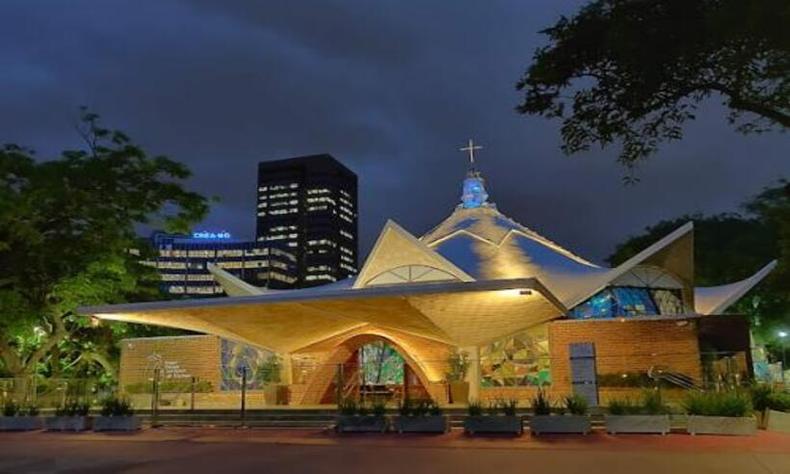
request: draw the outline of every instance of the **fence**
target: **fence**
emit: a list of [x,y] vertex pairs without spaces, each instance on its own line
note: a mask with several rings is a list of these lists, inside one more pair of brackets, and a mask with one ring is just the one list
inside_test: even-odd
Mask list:
[[[499,399],[514,399],[526,406],[540,387],[556,400],[575,391],[572,363],[568,359],[545,357],[515,357],[507,353],[483,355],[480,360],[480,389],[476,392],[461,380],[447,380],[448,359],[405,360],[395,352],[379,357],[350,357],[343,363],[318,363],[307,360],[293,360],[279,366],[254,369],[244,366],[233,369],[218,367],[210,377],[185,376],[184,371],[168,371],[158,368],[126,372],[117,387],[104,387],[95,381],[82,379],[0,379],[0,400],[35,405],[45,409],[59,406],[69,400],[78,400],[96,405],[105,397],[113,395],[127,398],[137,410],[153,411],[168,410],[246,410],[333,407],[341,400],[352,399],[368,403],[381,402],[394,406],[406,399],[433,399],[443,405],[464,405],[471,395],[483,402]],[[637,397],[643,389],[661,389],[669,403],[680,403],[689,390],[719,390],[742,386],[751,382],[746,353],[707,352],[700,354],[631,352],[623,355],[595,356],[593,382],[597,402],[604,406],[613,399]],[[465,370],[468,379],[476,365],[467,360]]]

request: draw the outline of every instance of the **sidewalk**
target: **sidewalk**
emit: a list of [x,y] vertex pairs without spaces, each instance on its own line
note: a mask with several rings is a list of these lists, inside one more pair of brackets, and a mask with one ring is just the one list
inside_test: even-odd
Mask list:
[[467,436],[459,429],[443,435],[397,434],[338,434],[326,429],[298,429],[178,428],[171,427],[144,430],[136,433],[56,433],[52,432],[0,433],[0,443],[35,443],[47,441],[64,442],[118,442],[141,443],[176,442],[203,443],[251,443],[285,445],[324,446],[349,446],[395,448],[498,449],[533,450],[581,450],[606,452],[643,451],[754,453],[790,454],[790,434],[760,431],[754,436],[693,436],[681,433],[674,433],[666,436],[654,435],[609,435],[599,430],[586,436],[578,435],[552,435],[532,436],[527,433],[520,437],[504,436]]

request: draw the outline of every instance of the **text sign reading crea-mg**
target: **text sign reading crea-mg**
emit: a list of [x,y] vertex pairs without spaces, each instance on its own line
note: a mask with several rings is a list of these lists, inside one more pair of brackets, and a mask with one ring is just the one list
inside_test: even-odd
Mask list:
[[193,232],[192,237],[196,239],[230,239],[232,235],[228,232],[224,231],[219,232],[201,231],[196,231],[198,232]]

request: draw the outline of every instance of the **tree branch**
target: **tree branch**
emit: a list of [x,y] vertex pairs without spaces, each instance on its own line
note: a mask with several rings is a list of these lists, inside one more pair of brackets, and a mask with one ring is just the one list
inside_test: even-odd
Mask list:
[[60,315],[53,315],[52,320],[53,326],[53,330],[48,336],[46,341],[36,350],[30,355],[24,363],[24,370],[29,371],[45,356],[48,354],[51,349],[66,337],[69,333],[65,325],[63,318],[67,317],[71,312]]

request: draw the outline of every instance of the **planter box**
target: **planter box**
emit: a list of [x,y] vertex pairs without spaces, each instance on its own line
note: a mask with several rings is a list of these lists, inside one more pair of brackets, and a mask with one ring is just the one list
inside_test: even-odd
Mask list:
[[766,410],[765,415],[765,425],[767,430],[788,433],[790,433],[790,413],[788,413],[772,410]]
[[139,417],[133,416],[100,416],[93,419],[93,430],[98,432],[101,431],[135,431],[141,429],[141,421]]
[[591,429],[591,424],[588,416],[576,415],[536,415],[531,418],[529,425],[531,433],[538,435],[546,433],[582,434],[587,435]]
[[687,428],[688,433],[693,435],[700,434],[741,435],[751,435],[755,434],[757,427],[757,422],[755,418],[751,417],[729,417],[707,416],[698,416],[692,415],[688,417]]
[[0,431],[30,431],[43,429],[42,419],[38,416],[0,416]]
[[458,382],[449,382],[451,404],[464,404],[468,403],[469,391],[469,383],[464,381]]
[[445,433],[449,431],[449,417],[441,415],[434,416],[399,416],[395,418],[394,429],[400,433],[408,432],[419,433]]
[[76,431],[74,432],[89,430],[91,426],[91,419],[87,416],[55,416],[53,417],[48,417],[44,418],[45,428],[51,431]]
[[605,418],[606,429],[608,433],[614,434],[623,433],[655,433],[664,435],[670,432],[670,419],[668,415],[606,415]]
[[386,417],[366,416],[351,416],[341,415],[336,418],[336,431],[341,433],[348,432],[385,432],[388,427],[388,421]]
[[467,416],[464,420],[464,431],[470,434],[483,433],[506,433],[519,435],[523,433],[523,427],[522,418],[517,416],[480,415],[482,416]]

